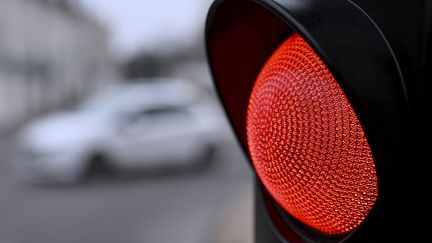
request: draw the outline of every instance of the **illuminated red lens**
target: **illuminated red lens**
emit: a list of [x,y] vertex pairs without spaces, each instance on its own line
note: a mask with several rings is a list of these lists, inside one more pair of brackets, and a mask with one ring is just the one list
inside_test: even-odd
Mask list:
[[264,185],[277,202],[291,215],[310,227],[322,233],[333,235],[348,233],[359,226],[370,211],[378,195],[377,176],[370,148],[361,125],[343,91],[328,69],[314,51],[299,35],[295,34],[289,38],[277,49],[264,66],[256,81],[250,98],[247,116],[247,134],[248,144],[253,164],[258,175]]

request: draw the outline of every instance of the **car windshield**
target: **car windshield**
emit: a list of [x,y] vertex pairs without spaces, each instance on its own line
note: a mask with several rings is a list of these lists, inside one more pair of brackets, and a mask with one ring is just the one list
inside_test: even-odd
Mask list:
[[[84,112],[111,113],[124,110],[135,109],[137,105],[139,107],[150,104],[156,104],[160,102],[163,104],[189,104],[199,102],[203,91],[196,87],[184,84],[175,83],[163,84],[155,84],[124,86],[119,85],[112,88],[107,88],[96,93],[77,105],[76,110]],[[159,99],[164,96],[163,100]]]
[[77,110],[90,112],[88,111],[104,111],[111,110],[119,103],[118,100],[118,95],[103,93],[105,94],[99,94],[95,96],[91,97],[90,97],[77,105]]
[[128,90],[127,89],[123,90],[117,88],[115,89],[107,89],[100,91],[84,100],[76,106],[76,110],[80,112],[92,113],[103,114],[109,114],[116,113],[123,110],[130,108],[144,102],[143,96],[138,97]]

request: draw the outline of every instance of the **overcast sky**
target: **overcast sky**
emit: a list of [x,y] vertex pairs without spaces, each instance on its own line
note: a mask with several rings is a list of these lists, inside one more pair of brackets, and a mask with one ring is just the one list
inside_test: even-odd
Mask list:
[[115,54],[119,57],[126,57],[141,49],[167,48],[175,44],[184,45],[198,37],[203,36],[203,28],[207,11],[212,0],[111,0],[81,0],[82,4],[108,28],[111,34],[111,46]]

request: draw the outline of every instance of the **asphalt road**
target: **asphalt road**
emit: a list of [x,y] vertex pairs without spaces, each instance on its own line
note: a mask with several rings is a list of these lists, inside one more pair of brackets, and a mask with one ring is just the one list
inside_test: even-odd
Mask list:
[[[250,172],[236,143],[230,140],[222,145],[213,158],[213,163],[201,170],[153,174],[137,177],[132,179],[97,176],[85,184],[73,186],[56,186],[44,187],[25,184],[17,181],[11,168],[14,147],[9,136],[3,136],[0,140],[0,243],[91,243],[98,242],[109,243],[174,242],[178,243],[211,242],[240,242],[250,239],[251,225],[252,186]],[[238,227],[234,231],[231,227]]]

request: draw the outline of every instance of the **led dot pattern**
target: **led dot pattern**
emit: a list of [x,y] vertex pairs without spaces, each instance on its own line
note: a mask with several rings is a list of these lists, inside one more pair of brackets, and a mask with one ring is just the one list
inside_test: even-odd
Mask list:
[[262,69],[252,90],[247,113],[247,141],[253,165],[261,181],[276,201],[291,215],[306,225],[319,232],[330,235],[347,234],[360,225],[370,211],[378,195],[378,187],[376,171],[370,148],[358,118],[343,91],[326,66],[308,44],[297,34],[293,34],[272,55]]

